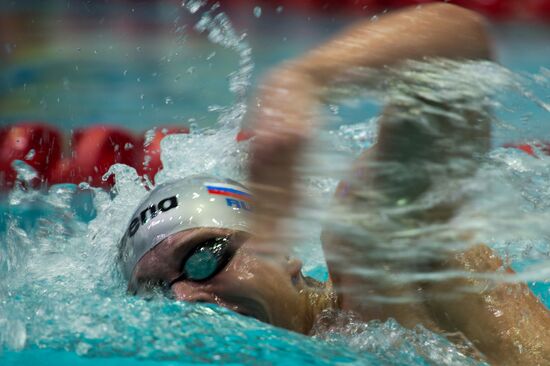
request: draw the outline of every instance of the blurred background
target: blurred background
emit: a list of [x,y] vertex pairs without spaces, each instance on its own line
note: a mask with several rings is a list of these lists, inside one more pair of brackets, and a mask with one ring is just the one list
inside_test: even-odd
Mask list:
[[[186,1],[58,0],[5,0],[0,3],[0,133],[2,184],[9,186],[15,173],[9,173],[13,159],[25,159],[36,169],[57,170],[47,178],[52,181],[78,181],[88,177],[93,169],[102,171],[115,161],[125,162],[140,161],[134,165],[144,165],[141,146],[156,137],[154,128],[163,129],[160,134],[213,126],[221,113],[240,97],[230,86],[231,78],[243,68],[241,54],[231,47],[207,38],[214,36],[200,30],[200,20],[208,10],[226,14],[235,36],[251,52],[251,86],[269,68],[318,44],[355,20],[378,16],[394,8],[433,2],[424,0],[193,0]],[[480,11],[491,20],[499,62],[516,72],[537,73],[550,61],[550,0],[456,0],[451,2]],[[90,150],[90,146],[76,148],[83,135],[95,141],[110,139],[107,149],[113,156],[102,162],[59,162]],[[15,134],[32,136],[27,144],[8,136],[14,126],[27,127]],[[89,171],[76,172],[74,166],[87,164]],[[103,132],[86,132],[90,126],[101,127]],[[36,122],[46,130],[37,131]],[[40,154],[49,156],[39,162]],[[367,113],[373,114],[375,109],[367,109]]]
[[[180,6],[182,1],[109,1],[59,0],[43,1],[10,0],[1,2],[0,35],[1,48],[0,103],[0,123],[4,125],[24,120],[41,120],[66,130],[94,123],[110,123],[123,125],[135,131],[142,131],[159,124],[212,124],[216,119],[211,107],[227,105],[233,102],[227,84],[228,75],[238,68],[236,55],[218,48],[192,29],[200,14],[191,14]],[[394,7],[429,2],[409,0],[262,0],[220,0],[219,4],[228,15],[238,33],[245,33],[251,46],[255,63],[254,76],[260,75],[268,68],[287,58],[294,56],[310,48],[355,19],[373,16]],[[500,62],[529,71],[536,71],[550,60],[550,0],[464,0],[456,2],[484,12],[494,21]]]

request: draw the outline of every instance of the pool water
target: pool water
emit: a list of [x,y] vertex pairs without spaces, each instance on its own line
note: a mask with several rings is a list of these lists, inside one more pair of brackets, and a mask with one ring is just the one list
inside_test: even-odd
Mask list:
[[[0,224],[0,363],[9,365],[92,364],[120,365],[251,364],[467,365],[476,363],[443,338],[420,327],[409,331],[392,321],[363,323],[343,313],[339,333],[319,327],[312,338],[296,334],[211,306],[172,302],[159,296],[148,299],[127,296],[115,262],[116,245],[137,202],[145,192],[132,168],[114,165],[111,170],[117,182],[113,193],[85,186],[58,185],[45,192],[18,187],[3,197]],[[6,46],[9,57],[1,77],[1,124],[34,118],[58,123],[65,131],[99,121],[111,121],[137,131],[169,123],[184,123],[193,127],[190,135],[170,136],[163,141],[163,170],[156,179],[157,183],[196,173],[207,172],[240,180],[246,178],[247,143],[237,143],[234,139],[255,79],[269,67],[310,47],[341,27],[344,20],[316,19],[307,22],[317,31],[312,38],[281,26],[277,32],[261,31],[262,25],[278,23],[277,17],[250,18],[248,36],[243,38],[228,18],[204,11],[165,5],[155,8],[162,28],[134,39],[112,27],[115,19],[105,7],[92,5],[89,16],[80,19],[86,25],[108,24],[99,32],[56,33],[51,46]],[[535,159],[518,151],[498,148],[505,142],[527,140],[550,135],[548,101],[549,71],[539,67],[550,54],[547,28],[528,30],[518,24],[495,27],[497,50],[505,67],[512,70],[513,82],[499,83],[507,91],[490,102],[498,115],[488,169],[474,182],[481,183],[476,194],[487,196],[469,212],[480,212],[481,236],[505,257],[546,305],[550,306],[548,229],[544,227],[550,207],[550,158]],[[339,155],[350,160],[374,140],[376,102],[331,108],[335,122],[322,135]],[[301,233],[302,245],[295,250],[305,262],[305,273],[324,280],[328,275],[319,243],[321,224],[304,213],[307,230]],[[337,180],[332,176],[312,173],[306,188],[308,197],[322,207],[328,203]],[[498,81],[509,76],[503,69],[474,65],[468,70],[475,79]],[[146,17],[148,8],[138,2],[133,11],[126,9],[129,17]],[[61,9],[50,10],[45,19],[68,22],[72,17],[60,17]],[[457,224],[473,225],[468,219]]]

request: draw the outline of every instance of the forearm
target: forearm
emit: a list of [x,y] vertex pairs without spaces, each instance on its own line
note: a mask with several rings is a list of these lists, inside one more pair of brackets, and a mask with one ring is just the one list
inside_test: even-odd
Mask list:
[[[491,49],[483,18],[468,10],[451,5],[438,3],[416,8],[410,8],[381,17],[378,21],[366,21],[353,26],[338,37],[286,67],[293,71],[308,75],[317,86],[313,89],[320,101],[330,96],[331,85],[357,84],[377,88],[376,81],[385,80],[379,71],[387,67],[399,67],[402,62],[409,60],[422,60],[426,58],[442,58],[456,60],[485,60],[491,58]],[[430,188],[433,176],[428,170],[439,165],[451,166],[450,159],[471,161],[473,157],[481,156],[489,149],[490,137],[490,113],[481,107],[477,110],[469,109],[468,91],[464,91],[465,101],[436,102],[423,100],[420,95],[427,87],[423,85],[410,85],[406,98],[396,98],[395,104],[390,99],[380,119],[376,146],[356,163],[357,191],[361,191],[365,185],[383,191],[389,200],[413,200]],[[418,173],[407,180],[391,169],[396,164],[409,172],[414,171]],[[418,100],[416,105],[401,105],[402,101]],[[463,169],[468,174],[474,174],[476,163],[473,169]],[[438,96],[441,91],[434,88],[433,94]],[[392,95],[396,90],[388,90],[386,95]],[[357,68],[368,68],[363,72],[357,72]],[[453,113],[457,119],[447,117]],[[429,113],[431,111],[452,113]],[[455,86],[449,81],[450,89]]]
[[374,69],[398,65],[405,60],[421,60],[425,58],[442,58],[462,60],[490,59],[492,51],[483,18],[476,13],[453,5],[439,3],[413,8],[409,8],[382,16],[377,20],[367,20],[354,25],[328,42],[308,53],[291,64],[292,67],[313,77],[320,86],[327,85],[335,81],[358,82],[356,73],[350,75],[353,79],[346,78],[346,74],[355,68],[364,67]]
[[[308,89],[314,99],[324,101],[332,96],[332,86],[336,85],[345,89],[353,85],[376,89],[380,87],[377,82],[387,80],[383,72],[386,67],[399,67],[405,61],[438,58],[457,60],[486,60],[491,58],[491,46],[484,19],[477,13],[450,4],[434,3],[419,7],[409,8],[382,16],[376,21],[369,20],[361,22],[349,28],[335,38],[288,65],[281,71],[282,75],[307,77],[311,81],[302,88],[292,89],[296,92],[303,93]],[[488,148],[490,128],[487,110],[472,111],[452,101],[436,104],[419,98],[419,106],[386,105],[379,123],[379,131],[374,161],[392,161],[412,165],[420,160],[428,159],[432,162],[439,158],[441,163],[448,164],[448,157],[457,154],[458,149],[452,148],[455,141],[468,142],[472,147],[464,158],[483,154]],[[451,111],[463,119],[458,121],[439,115],[431,115],[426,105],[440,111]],[[410,90],[414,97],[425,89],[421,86],[410,85]],[[406,108],[425,111],[420,115]],[[428,124],[429,128],[423,129],[422,124]],[[386,186],[384,179],[378,183]],[[434,95],[440,91],[434,90]]]
[[[284,115],[295,117],[300,115],[293,106],[302,111],[311,109],[314,101],[321,102],[333,83],[369,84],[372,73],[357,74],[353,71],[359,68],[379,69],[398,65],[406,60],[422,60],[428,58],[444,58],[458,60],[478,60],[491,58],[491,47],[483,18],[476,13],[453,5],[437,3],[414,8],[409,8],[382,16],[377,20],[368,20],[360,22],[341,32],[333,39],[307,53],[303,56],[282,65],[270,73],[260,89],[259,103],[269,105],[271,101],[284,101],[287,108],[277,111],[280,117]],[[294,118],[280,118],[280,122],[287,124],[300,123]],[[303,100],[308,98],[308,103],[304,105]]]
[[[482,352],[494,363],[500,365],[545,364],[550,363],[550,313],[546,308],[523,283],[506,283],[506,277],[512,274],[510,270],[504,270],[502,262],[494,252],[486,246],[478,245],[458,254],[453,255],[443,266],[443,270],[464,271],[465,275],[461,278],[439,283],[432,283],[426,287],[429,297],[428,305],[442,328],[451,332],[458,331],[462,333]],[[487,280],[484,275],[491,277]]]

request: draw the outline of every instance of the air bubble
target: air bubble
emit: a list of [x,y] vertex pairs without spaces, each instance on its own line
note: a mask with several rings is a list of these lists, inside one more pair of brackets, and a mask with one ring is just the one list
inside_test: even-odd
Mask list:
[[254,6],[253,13],[256,18],[260,18],[262,14],[262,8],[260,6],[256,6],[255,8]]

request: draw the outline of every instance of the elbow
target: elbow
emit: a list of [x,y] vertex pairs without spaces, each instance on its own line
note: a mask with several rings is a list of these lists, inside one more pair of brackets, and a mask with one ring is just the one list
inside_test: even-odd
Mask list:
[[435,16],[447,19],[451,19],[461,25],[459,30],[466,37],[470,47],[470,53],[469,58],[475,59],[494,60],[494,54],[490,34],[489,36],[488,21],[484,16],[474,11],[453,4],[441,3],[433,3],[423,6],[421,10]]

